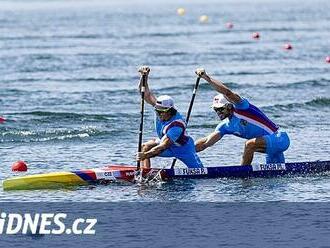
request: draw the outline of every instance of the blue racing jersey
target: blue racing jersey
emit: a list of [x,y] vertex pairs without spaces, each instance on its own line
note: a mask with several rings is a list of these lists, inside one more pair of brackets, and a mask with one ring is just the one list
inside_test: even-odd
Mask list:
[[189,138],[188,134],[186,132],[186,124],[181,115],[177,112],[177,114],[167,121],[161,121],[157,115],[155,115],[155,126],[157,134],[160,139],[165,135],[177,146],[181,146],[186,144],[188,142]]
[[279,129],[277,125],[270,120],[260,109],[253,105],[246,99],[243,98],[240,103],[234,105],[233,115],[219,123],[215,129],[217,131],[223,136],[227,134],[232,134],[241,138],[250,139],[259,137],[275,133]]

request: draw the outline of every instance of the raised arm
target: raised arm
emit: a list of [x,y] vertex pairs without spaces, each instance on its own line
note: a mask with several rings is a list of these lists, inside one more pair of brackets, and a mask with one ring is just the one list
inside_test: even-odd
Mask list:
[[146,66],[143,66],[139,68],[139,72],[141,76],[139,83],[139,90],[141,93],[142,85],[142,79],[145,74],[146,79],[145,86],[145,101],[151,105],[154,106],[156,103],[156,98],[152,92],[150,91],[148,83],[148,78],[150,70],[150,68]]
[[207,74],[204,69],[197,69],[196,72],[196,74],[205,80],[211,85],[212,85],[215,90],[224,95],[226,99],[230,102],[234,104],[240,103],[242,99],[241,98],[238,94],[235,93],[226,86],[225,86],[223,82],[219,80],[216,80],[212,78],[208,75]]

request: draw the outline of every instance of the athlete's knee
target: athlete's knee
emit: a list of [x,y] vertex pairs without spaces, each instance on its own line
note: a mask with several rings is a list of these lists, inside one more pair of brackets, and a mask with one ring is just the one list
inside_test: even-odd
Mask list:
[[251,140],[247,140],[245,143],[245,151],[252,152],[256,151],[256,144],[255,139],[249,139]]

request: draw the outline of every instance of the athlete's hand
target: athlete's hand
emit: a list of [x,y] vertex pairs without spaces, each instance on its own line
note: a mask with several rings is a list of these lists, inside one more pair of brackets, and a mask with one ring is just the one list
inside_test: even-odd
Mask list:
[[195,72],[197,76],[198,76],[206,80],[209,78],[207,74],[206,73],[204,68],[197,68]]
[[[141,77],[138,84],[138,88],[141,93],[141,90],[143,78],[144,74],[145,75],[147,79],[150,71],[150,68],[147,66],[141,66],[138,70],[138,71],[141,75]],[[148,80],[145,81],[145,82],[147,90],[148,91],[148,85],[147,87],[148,83],[147,82]],[[149,92],[144,93],[147,95],[149,94]]]
[[142,161],[146,159],[147,158],[144,152],[138,152],[136,155],[136,160],[138,161]]
[[147,75],[147,77],[150,71],[150,68],[147,66],[141,66],[138,71],[140,71],[138,72],[142,75]]

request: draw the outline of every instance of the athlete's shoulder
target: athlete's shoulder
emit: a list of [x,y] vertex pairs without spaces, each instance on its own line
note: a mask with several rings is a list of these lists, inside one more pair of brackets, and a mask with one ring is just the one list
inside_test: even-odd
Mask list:
[[237,109],[248,109],[250,105],[250,101],[249,103],[248,99],[244,98],[241,98],[241,101],[238,103],[234,104],[234,108]]
[[227,118],[223,120],[216,126],[215,131],[219,132],[222,134],[220,135],[224,135],[228,133],[229,133],[230,129],[230,124],[231,124],[229,119]]
[[177,111],[176,115],[173,116],[171,120],[171,122],[180,122],[185,123],[185,121],[182,115],[178,112]]
[[174,117],[174,120],[181,119],[183,120],[183,116],[178,112],[177,112]]

